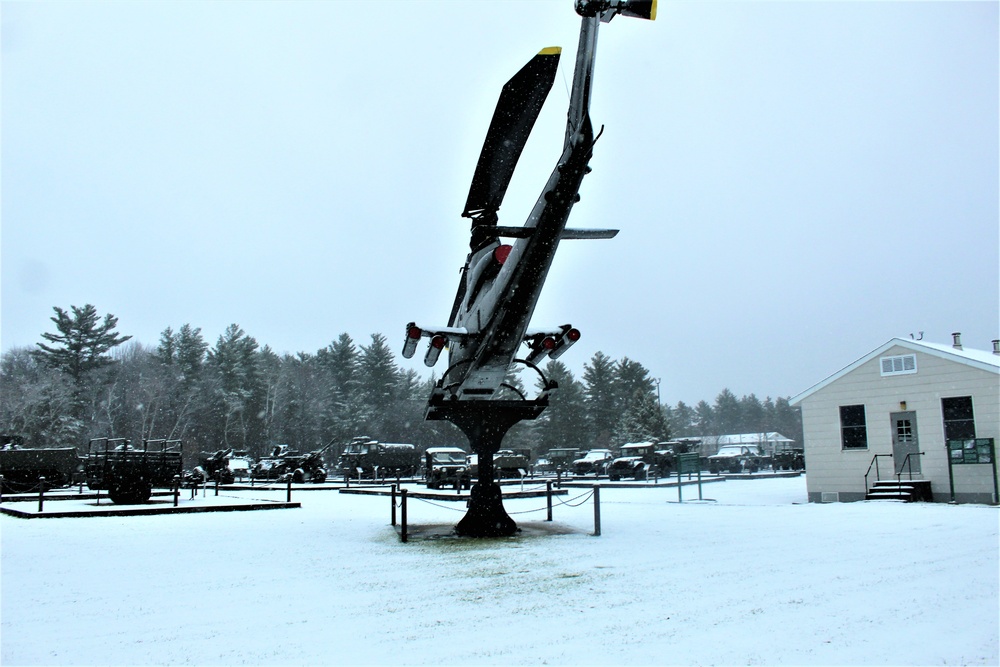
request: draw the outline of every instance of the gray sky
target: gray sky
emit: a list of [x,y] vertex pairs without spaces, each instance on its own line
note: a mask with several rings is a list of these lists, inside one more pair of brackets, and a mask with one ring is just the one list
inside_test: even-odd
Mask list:
[[[119,331],[154,346],[164,328],[190,323],[212,344],[231,322],[278,352],[316,352],[345,331],[362,345],[377,331],[401,349],[405,323],[446,324],[468,242],[468,222],[460,217],[473,171],[501,86],[543,46],[563,46],[561,69],[499,213],[503,224],[521,224],[559,155],[579,25],[571,0],[454,2],[50,2],[2,3],[2,349],[34,345],[52,326],[52,307],[91,304],[119,317]],[[939,343],[961,330],[965,346],[987,350],[1000,332],[998,273],[998,2],[663,2],[655,23],[619,17],[600,31],[592,115],[596,126],[605,125],[570,226],[621,228],[616,240],[563,242],[531,324],[578,326],[584,338],[562,358],[578,376],[595,351],[640,361],[660,380],[663,402],[712,400],[721,389],[773,397],[795,395],[893,337],[918,332]]]

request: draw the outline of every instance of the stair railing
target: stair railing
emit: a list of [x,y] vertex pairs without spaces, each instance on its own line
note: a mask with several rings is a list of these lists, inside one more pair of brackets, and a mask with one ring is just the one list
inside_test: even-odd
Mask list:
[[911,456],[920,456],[926,454],[923,452],[911,452],[906,454],[897,474],[896,472],[897,482],[897,487],[901,486],[901,477],[904,465],[907,469],[909,481],[912,481],[912,477]]
[[875,454],[864,477],[865,489],[866,496],[869,491],[868,478],[873,466],[875,468],[876,476],[876,481],[880,481],[880,478],[878,462],[878,457],[891,457],[893,454]]

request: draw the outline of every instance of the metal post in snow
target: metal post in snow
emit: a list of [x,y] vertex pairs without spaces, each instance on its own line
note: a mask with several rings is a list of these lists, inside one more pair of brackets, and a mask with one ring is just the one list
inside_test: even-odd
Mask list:
[[44,496],[45,486],[45,477],[40,475],[39,480],[39,488],[38,509],[38,513],[43,511]]
[[401,493],[401,541],[405,543],[407,542],[407,490],[402,488]]
[[214,488],[214,495],[217,497],[219,494],[219,480],[220,479],[216,478]]
[[287,482],[287,487],[286,502],[291,502],[292,479],[290,475]]
[[179,475],[175,475],[173,479],[173,506],[177,507],[179,503],[179,492],[181,480]]
[[553,521],[552,506],[552,483],[550,480],[546,482],[547,513],[547,517],[546,521]]
[[397,485],[393,484],[391,487],[391,525],[395,527],[397,523],[396,506],[396,499]]
[[600,488],[598,485],[594,485],[593,489],[594,509],[594,515],[595,529],[594,536],[600,536],[601,534],[600,500]]

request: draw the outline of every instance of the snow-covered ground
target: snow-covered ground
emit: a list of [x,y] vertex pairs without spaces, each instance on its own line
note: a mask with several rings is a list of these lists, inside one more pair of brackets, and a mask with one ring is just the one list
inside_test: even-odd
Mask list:
[[[999,664],[998,508],[897,503],[807,504],[804,477],[718,482],[704,486],[705,502],[688,502],[698,491],[686,487],[684,504],[678,504],[676,488],[601,489],[602,537],[593,537],[593,505],[575,489],[554,510],[556,531],[526,530],[545,527],[544,499],[507,500],[505,506],[528,534],[512,538],[484,540],[434,539],[401,543],[389,523],[389,499],[316,490],[293,495],[301,509],[113,518],[25,519],[1,516],[2,665],[287,664],[715,664],[874,665]],[[455,523],[463,514],[460,505],[410,500],[409,522],[420,525]],[[237,495],[263,498],[269,493],[255,489]]]

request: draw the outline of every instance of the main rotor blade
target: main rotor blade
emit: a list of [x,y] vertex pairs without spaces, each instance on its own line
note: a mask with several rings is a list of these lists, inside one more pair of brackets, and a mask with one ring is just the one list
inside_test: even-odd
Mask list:
[[513,77],[503,87],[473,178],[463,217],[474,217],[485,211],[495,212],[499,209],[515,167],[554,80],[561,51],[561,47],[551,47],[542,50]]

